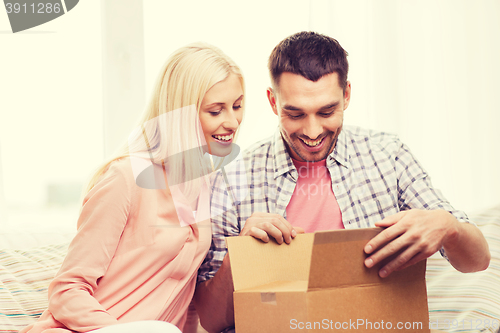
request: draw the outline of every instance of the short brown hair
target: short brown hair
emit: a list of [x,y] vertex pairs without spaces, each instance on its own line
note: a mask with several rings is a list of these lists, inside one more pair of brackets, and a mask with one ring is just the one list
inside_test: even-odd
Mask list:
[[325,75],[337,72],[339,80],[339,85],[345,90],[347,83],[348,65],[347,56],[348,54],[335,39],[315,32],[311,32],[303,31],[290,36],[280,42],[273,50],[269,58],[268,65],[273,87],[279,89],[279,78],[283,72],[290,72],[294,74],[300,75],[309,80],[315,82]]

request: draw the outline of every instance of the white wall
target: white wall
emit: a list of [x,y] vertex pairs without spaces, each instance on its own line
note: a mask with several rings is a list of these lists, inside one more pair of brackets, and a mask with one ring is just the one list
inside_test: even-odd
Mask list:
[[413,1],[385,0],[376,2],[368,0],[345,1],[335,0],[313,1],[311,28],[336,37],[350,54],[350,78],[352,85],[352,101],[346,113],[345,122],[397,133],[410,148],[430,174],[436,187],[440,188],[455,207],[470,211],[500,203],[500,177],[497,171],[500,161],[500,133],[497,128],[500,118],[497,96],[500,85],[500,2],[484,0],[477,1],[431,0]]
[[144,2],[146,82],[148,95],[158,70],[169,53],[190,42],[201,40],[216,44],[243,68],[247,84],[247,108],[238,143],[243,147],[271,134],[278,123],[265,98],[265,90],[268,85],[267,58],[273,47],[284,37],[302,30],[313,30],[327,34],[337,39],[349,53],[352,100],[345,117],[345,123],[397,133],[431,175],[433,182],[456,207],[468,211],[484,208],[500,202],[500,176],[495,171],[500,161],[500,134],[495,125],[500,123],[496,95],[499,90],[500,60],[500,2],[487,0],[473,1],[438,0],[410,1],[392,0],[374,1],[313,0],[309,1],[262,1],[244,2],[218,1],[216,5],[212,2],[198,1],[170,3]]
[[102,2],[101,11],[102,35],[103,110],[104,122],[103,126],[104,144],[104,156],[108,157],[127,140],[128,136],[131,132],[140,112],[144,108],[145,100],[145,74],[143,12],[143,0],[127,0],[125,6],[123,0],[107,0]]
[[[122,7],[131,18],[115,17],[122,26],[115,27],[121,34],[119,42],[109,35],[119,55],[120,48],[128,50],[133,61],[128,63],[135,91],[133,107],[116,111],[104,138],[103,89],[103,58],[102,39],[106,32],[101,24],[102,2],[94,0],[81,1],[69,14],[23,33],[11,34],[6,13],[0,10],[0,145],[5,197],[8,206],[26,210],[45,204],[47,184],[82,182],[104,157],[104,142],[119,142],[142,110],[140,100],[147,99],[158,71],[169,54],[176,49],[191,42],[202,40],[218,46],[240,65],[245,75],[247,108],[238,143],[244,147],[271,134],[278,122],[268,105],[264,90],[268,87],[267,58],[275,44],[285,37],[298,31],[313,29],[336,37],[349,53],[350,77],[353,89],[351,104],[344,122],[398,133],[432,175],[434,182],[456,207],[470,211],[500,202],[500,177],[497,172],[500,135],[496,128],[500,122],[495,97],[499,90],[500,64],[500,4],[496,1],[481,0],[473,2],[445,0],[433,1],[364,0],[348,1],[333,0],[225,1],[175,1],[149,0],[143,2],[143,18],[138,10]],[[129,27],[144,21],[143,51],[139,34],[131,40],[123,37]],[[104,58],[105,63],[121,66],[119,62]],[[144,68],[140,64],[141,51],[144,58]]]
[[146,88],[148,97],[159,70],[170,53],[178,48],[193,42],[202,41],[215,45],[232,58],[242,69],[246,84],[246,114],[237,143],[242,147],[246,147],[260,139],[267,137],[277,127],[277,119],[272,112],[266,99],[266,89],[270,83],[267,68],[267,57],[276,44],[285,37],[301,30],[308,30],[309,18],[309,2],[304,0],[256,1],[234,1],[225,0],[216,2],[206,1],[144,1],[146,80]]
[[65,184],[82,182],[101,160],[103,155],[102,136],[102,92],[100,2],[96,1],[81,1],[76,7],[65,15],[38,27],[12,35],[6,11],[0,9],[0,145],[5,197],[8,205],[25,211],[44,205],[47,199],[47,185],[56,183]]

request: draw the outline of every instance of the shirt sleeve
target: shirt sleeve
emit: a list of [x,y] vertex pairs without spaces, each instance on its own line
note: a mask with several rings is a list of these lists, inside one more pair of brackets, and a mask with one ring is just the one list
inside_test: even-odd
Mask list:
[[[415,159],[406,145],[401,144],[396,160],[396,169],[398,177],[399,206],[400,210],[419,209],[431,210],[442,209],[449,212],[460,222],[471,223],[468,218],[465,212],[455,209],[444,197],[440,191],[432,186],[430,178],[416,159]],[[439,251],[444,258],[448,260],[443,247]]]
[[244,224],[241,209],[243,199],[247,201],[248,189],[248,175],[245,163],[243,159],[237,159],[215,173],[211,176],[211,185],[212,185],[210,202],[211,206],[212,242],[206,257],[199,270],[197,283],[203,282],[212,278],[220,267],[227,251],[225,238],[239,235]]
[[198,277],[197,284],[206,281],[212,278],[220,267],[227,251],[226,246],[225,237],[238,236],[240,232],[237,209],[232,194],[228,185],[225,180],[224,174],[220,170],[213,176],[211,196],[210,200],[211,206],[211,214],[212,240],[210,248],[198,272]]
[[396,159],[396,169],[398,181],[398,202],[400,210],[417,209],[433,210],[440,209],[446,210],[456,217],[458,221],[465,222],[470,222],[467,216],[463,211],[457,210],[446,200],[440,190],[433,187],[429,176],[416,159],[415,159],[406,145],[401,144]]
[[117,319],[110,315],[93,296],[100,278],[104,275],[115,253],[123,231],[128,219],[131,199],[131,187],[133,183],[133,177],[116,166],[114,162],[104,176],[86,196],[83,205],[78,222],[78,232],[69,247],[67,255],[58,274],[49,287],[49,310],[55,319],[71,330],[83,332],[118,323]]

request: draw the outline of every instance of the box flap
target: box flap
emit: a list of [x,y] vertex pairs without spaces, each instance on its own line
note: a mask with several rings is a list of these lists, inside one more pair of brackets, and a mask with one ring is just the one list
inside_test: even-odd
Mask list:
[[339,230],[320,232],[315,233],[310,269],[308,289],[342,287],[356,285],[367,285],[371,284],[409,281],[421,278],[425,275],[425,262],[423,265],[414,265],[400,271],[393,272],[390,276],[383,279],[379,277],[378,271],[391,257],[369,269],[363,264],[367,256],[364,252],[364,247],[366,243],[380,232],[383,228],[362,228],[364,229]]
[[306,292],[308,285],[308,281],[301,280],[291,281],[285,281],[281,280],[279,281],[272,282],[268,284],[257,286],[251,288],[235,291],[235,293],[247,293],[252,292],[265,293],[272,294],[270,293],[287,292]]
[[273,241],[265,243],[250,236],[244,236],[230,237],[226,238],[228,249],[235,291],[254,287],[271,283],[277,281],[307,281],[309,274],[309,269],[311,254],[314,238],[314,234],[299,234],[292,240],[291,244],[284,243],[280,245]]

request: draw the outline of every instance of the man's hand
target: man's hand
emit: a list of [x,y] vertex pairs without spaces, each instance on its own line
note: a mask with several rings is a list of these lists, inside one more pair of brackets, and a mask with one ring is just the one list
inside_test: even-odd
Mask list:
[[[234,317],[233,294],[234,289],[231,272],[229,257],[227,253],[224,258],[221,266],[213,278],[201,283],[197,286],[194,298],[196,309],[199,315],[202,326],[210,332],[219,332],[228,327],[234,326]],[[249,235],[268,243],[271,235],[281,245],[284,241],[290,243],[292,239],[299,233],[304,233],[304,229],[297,227],[293,228],[282,216],[274,214],[264,213],[254,213],[246,222],[240,236]]]
[[299,233],[304,233],[303,229],[299,227],[292,227],[290,223],[281,216],[277,214],[263,213],[253,213],[247,220],[239,236],[245,236],[249,235],[261,240],[264,242],[269,242],[269,236],[273,237],[279,245],[285,242],[290,245],[291,240]]
[[379,275],[384,278],[396,270],[403,269],[431,256],[443,247],[452,265],[460,271],[472,271],[485,269],[489,263],[489,250],[483,235],[476,227],[467,223],[461,223],[452,215],[448,212],[443,210],[419,210],[415,209],[400,212],[376,223],[376,227],[387,227],[383,231],[367,243],[364,249],[366,254],[371,254],[365,261],[365,265],[369,268],[397,252],[401,251],[395,258],[380,269]]

